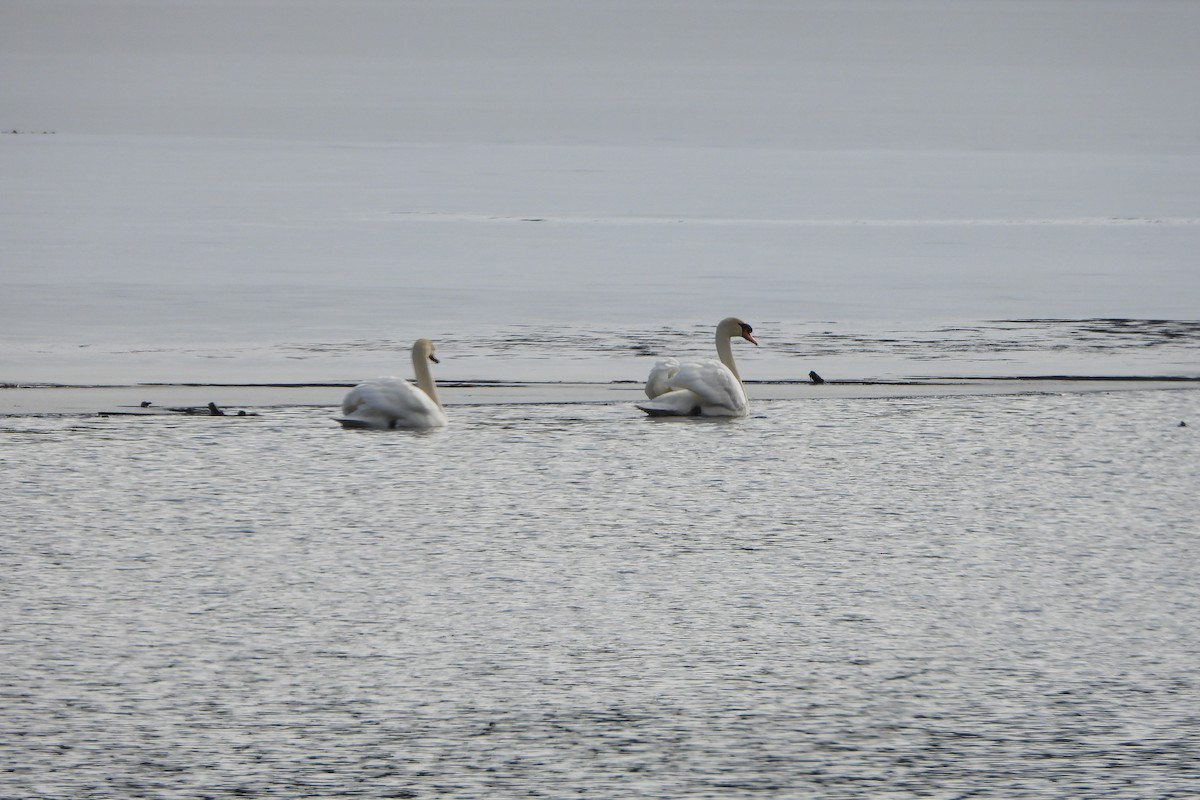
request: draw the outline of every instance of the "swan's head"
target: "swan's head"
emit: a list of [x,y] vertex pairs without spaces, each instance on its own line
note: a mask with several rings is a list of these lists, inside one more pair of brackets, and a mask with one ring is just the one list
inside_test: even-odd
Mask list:
[[421,360],[426,358],[434,363],[440,363],[438,359],[434,354],[434,346],[431,340],[423,338],[415,342],[413,348],[413,355]]
[[721,334],[730,338],[739,337],[748,341],[757,346],[757,342],[752,335],[754,329],[750,325],[734,317],[729,317],[722,321],[718,326],[718,330]]

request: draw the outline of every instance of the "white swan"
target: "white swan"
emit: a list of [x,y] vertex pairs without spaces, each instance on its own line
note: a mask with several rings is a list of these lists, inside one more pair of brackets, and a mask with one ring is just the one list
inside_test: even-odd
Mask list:
[[438,398],[428,362],[438,363],[432,342],[427,338],[417,339],[412,348],[412,358],[416,381],[416,386],[398,377],[382,377],[371,379],[356,386],[345,396],[342,405],[343,416],[336,419],[346,428],[404,429],[421,429],[447,426],[448,420]]
[[708,359],[682,362],[672,358],[659,361],[650,372],[645,388],[649,401],[637,404],[638,408],[653,416],[705,416],[728,417],[744,416],[748,409],[747,398],[733,358],[731,343],[732,337],[741,337],[756,345],[751,326],[734,317],[721,320],[716,329],[716,348],[719,360]]

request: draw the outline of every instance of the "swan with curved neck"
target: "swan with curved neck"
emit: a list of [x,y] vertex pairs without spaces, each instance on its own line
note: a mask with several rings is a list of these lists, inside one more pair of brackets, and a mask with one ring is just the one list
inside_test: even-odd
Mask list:
[[412,348],[412,360],[417,386],[397,377],[383,377],[371,379],[356,386],[347,394],[342,403],[343,416],[337,419],[344,427],[353,428],[398,429],[420,429],[446,426],[448,420],[438,397],[436,385],[430,370],[429,362],[439,363],[434,353],[433,343],[427,338],[417,339]]
[[649,401],[637,404],[638,408],[653,416],[696,416],[727,417],[744,416],[749,408],[743,385],[734,360],[731,343],[734,338],[742,338],[756,345],[751,326],[734,316],[721,320],[716,329],[715,342],[718,360],[707,359],[681,362],[673,358],[660,360],[651,371],[644,388]]

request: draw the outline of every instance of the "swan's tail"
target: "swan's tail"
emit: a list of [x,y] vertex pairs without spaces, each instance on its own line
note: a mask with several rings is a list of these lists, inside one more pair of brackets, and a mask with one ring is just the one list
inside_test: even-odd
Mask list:
[[342,417],[344,418],[334,418],[336,422],[340,423],[345,429],[361,429],[374,427],[371,424],[360,419],[350,418]]
[[635,407],[651,416],[694,416],[703,414],[702,409],[697,397],[689,391],[681,390],[661,395],[649,401],[635,404]]
[[[640,405],[635,406],[652,417],[679,416],[685,416],[677,411],[672,409],[663,409]],[[689,414],[693,416],[698,416],[701,412],[698,407]]]

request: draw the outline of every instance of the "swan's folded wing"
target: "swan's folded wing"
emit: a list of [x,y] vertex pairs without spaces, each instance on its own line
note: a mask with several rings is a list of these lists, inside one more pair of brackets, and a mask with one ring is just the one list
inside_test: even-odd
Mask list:
[[647,397],[653,399],[671,390],[670,380],[677,372],[679,368],[679,362],[673,358],[667,358],[657,362],[649,374],[645,387]]
[[369,399],[373,392],[367,384],[359,384],[351,389],[344,397],[342,403],[342,414],[347,417],[360,411],[364,408],[368,406]]
[[719,411],[736,415],[745,414],[748,404],[743,388],[737,377],[719,361],[710,359],[680,364],[678,370],[669,381],[671,389],[688,389],[700,398],[705,414],[712,414]]
[[389,377],[380,377],[367,380],[353,387],[343,400],[342,409],[344,414],[348,415],[370,409],[381,411],[392,405],[392,396],[405,390],[398,388],[403,385],[408,386],[407,382],[399,378]]

